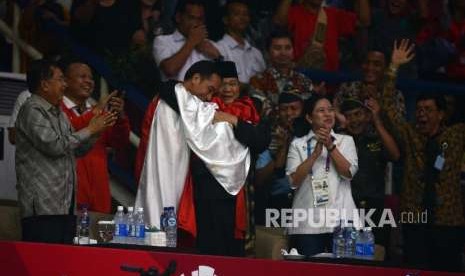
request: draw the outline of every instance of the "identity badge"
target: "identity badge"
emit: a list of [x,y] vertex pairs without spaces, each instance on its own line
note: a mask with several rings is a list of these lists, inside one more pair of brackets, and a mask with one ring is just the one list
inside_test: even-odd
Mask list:
[[313,200],[314,205],[315,207],[322,206],[328,203],[329,199],[329,191],[328,180],[327,176],[322,178],[318,178],[312,179]]

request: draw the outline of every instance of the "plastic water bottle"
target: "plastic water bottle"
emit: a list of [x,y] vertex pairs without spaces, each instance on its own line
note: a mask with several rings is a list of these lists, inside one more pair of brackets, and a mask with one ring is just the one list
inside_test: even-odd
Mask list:
[[344,233],[345,241],[345,257],[350,258],[354,256],[355,254],[355,244],[357,233],[356,229],[353,226],[353,221],[349,220],[348,225],[345,229],[345,235]]
[[165,231],[166,221],[167,216],[169,208],[168,207],[164,207],[163,213],[161,214],[160,219],[160,231]]
[[342,227],[342,221],[340,221],[339,226],[336,227],[333,234],[333,253],[334,257],[339,258],[340,258],[344,257],[345,251],[345,245],[344,230]]
[[130,206],[129,208],[128,206],[128,212],[126,216],[127,234],[127,240],[126,238],[127,243],[131,244],[135,242],[135,224],[134,207]]
[[88,212],[87,205],[82,205],[79,219],[78,228],[78,244],[89,244],[90,242],[89,232],[90,222],[90,217]]
[[365,257],[365,252],[364,254],[366,242],[366,233],[365,231],[361,231],[358,235],[356,239],[355,246],[355,254],[356,258],[359,258],[364,259]]
[[165,231],[166,233],[167,247],[176,247],[177,245],[177,221],[174,207],[169,207],[169,208],[166,221]]
[[114,220],[115,225],[114,242],[119,243],[124,243],[127,235],[127,231],[124,212],[124,207],[122,206],[118,206],[117,208],[117,212],[115,213]]
[[135,233],[136,243],[139,244],[144,244],[145,238],[145,224],[144,209],[141,207],[140,206],[137,210],[137,212],[135,222]]
[[367,227],[364,232],[365,232],[365,243],[364,254],[364,258],[372,260],[373,258],[374,260],[375,250],[375,238],[371,227]]

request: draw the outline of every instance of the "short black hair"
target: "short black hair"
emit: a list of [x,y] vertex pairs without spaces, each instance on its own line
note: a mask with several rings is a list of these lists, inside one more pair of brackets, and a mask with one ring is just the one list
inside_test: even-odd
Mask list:
[[331,99],[326,96],[314,94],[311,97],[304,102],[304,115],[311,114],[315,108],[316,104],[321,100],[325,99],[332,103]]
[[274,39],[285,38],[289,39],[291,42],[292,43],[293,43],[292,36],[290,32],[285,28],[279,27],[275,27],[271,32],[266,41],[266,49],[270,49],[272,42]]
[[438,110],[442,111],[446,111],[447,107],[447,103],[445,98],[442,94],[430,93],[421,93],[416,99],[416,104],[418,104],[418,102],[428,100],[433,100],[435,103]]
[[65,75],[72,64],[84,64],[89,66],[90,67],[85,61],[77,57],[73,56],[62,57],[58,62],[58,65]]
[[224,7],[224,16],[228,16],[230,11],[230,8],[232,4],[242,4],[248,7],[249,9],[249,4],[244,0],[230,0],[228,1],[227,1]]
[[216,62],[206,60],[202,60],[195,63],[188,69],[184,77],[184,81],[191,79],[195,74],[199,74],[202,79],[209,78],[214,74],[216,74],[220,75],[218,66]]
[[52,60],[48,59],[38,59],[40,60],[35,60],[30,63],[27,72],[27,82],[28,88],[31,93],[37,93],[40,87],[42,81],[51,79],[53,76],[53,68],[60,68],[56,62]]
[[182,13],[186,11],[186,7],[189,5],[193,5],[202,6],[204,9],[206,5],[204,0],[180,0],[177,5],[176,8],[176,13]]

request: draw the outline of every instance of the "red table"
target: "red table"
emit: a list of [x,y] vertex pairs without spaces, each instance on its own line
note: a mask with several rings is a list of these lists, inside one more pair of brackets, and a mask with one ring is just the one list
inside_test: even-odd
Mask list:
[[9,276],[43,275],[50,276],[105,275],[119,276],[139,275],[135,273],[121,271],[121,265],[147,268],[153,266],[163,271],[171,260],[177,261],[177,267],[174,276],[211,276],[215,275],[219,276],[238,275],[242,276],[253,275],[284,275],[353,276],[373,275],[380,276],[404,276],[408,275],[423,276],[434,276],[465,275],[459,274],[438,272],[422,271],[411,269],[387,268],[371,266],[333,264],[325,263],[263,260],[259,259],[221,257],[154,251],[76,246],[57,245],[17,242],[0,242],[0,275]]

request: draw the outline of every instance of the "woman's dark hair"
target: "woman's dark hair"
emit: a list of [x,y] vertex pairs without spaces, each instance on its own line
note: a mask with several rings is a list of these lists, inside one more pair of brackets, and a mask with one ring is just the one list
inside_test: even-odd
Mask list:
[[304,113],[305,115],[310,114],[312,113],[317,103],[321,100],[325,99],[329,101],[330,102],[332,102],[330,98],[326,96],[316,95],[314,94],[313,96],[308,99],[304,102]]
[[311,129],[312,127],[310,123],[306,120],[305,116],[312,113],[317,103],[321,100],[326,99],[331,102],[331,99],[326,96],[314,95],[308,99],[304,101],[304,114],[300,117],[295,119],[293,123],[293,127],[294,131],[293,135],[298,138],[305,136]]

